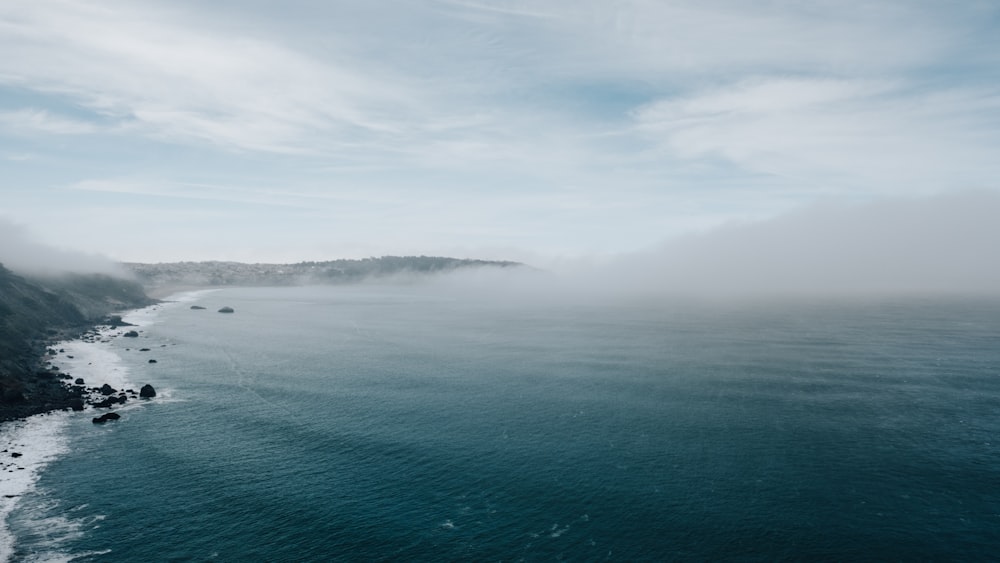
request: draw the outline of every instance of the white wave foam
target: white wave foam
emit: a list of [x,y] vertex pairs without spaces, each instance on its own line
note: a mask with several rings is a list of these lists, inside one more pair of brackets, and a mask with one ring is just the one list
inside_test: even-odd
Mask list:
[[121,357],[105,342],[87,342],[79,340],[59,342],[54,348],[65,351],[51,359],[51,363],[63,372],[70,374],[75,378],[83,378],[88,387],[99,387],[106,383],[117,389],[131,388],[132,383],[129,379],[129,371],[122,361]]
[[[55,458],[68,452],[69,447],[66,429],[71,420],[81,420],[91,415],[58,411],[34,416],[23,420],[0,423],[0,563],[10,562],[14,555],[15,538],[8,526],[8,518],[22,497],[33,491],[43,468]],[[105,383],[117,389],[134,388],[127,367],[112,345],[112,336],[120,333],[123,329],[106,327],[99,330],[96,339],[62,341],[52,346],[59,353],[49,359],[52,365],[75,378],[83,378],[87,387],[100,387]],[[168,301],[122,314],[123,321],[142,327],[154,324],[160,311],[200,299],[202,295],[215,290],[200,290],[180,293],[170,297]],[[60,537],[71,537],[79,532],[80,522],[61,517],[54,520],[50,517],[43,522],[47,528],[64,530]],[[31,561],[69,561],[77,557],[53,551],[48,553],[34,555]],[[132,410],[139,402],[130,402],[117,410]]]
[[[56,412],[29,417],[25,420],[8,422],[0,426],[0,562],[10,561],[14,553],[14,538],[7,526],[7,518],[13,510],[22,496],[32,491],[44,467],[52,460],[68,451],[68,440],[64,431],[72,414],[65,412]],[[17,458],[13,454],[20,454]]]

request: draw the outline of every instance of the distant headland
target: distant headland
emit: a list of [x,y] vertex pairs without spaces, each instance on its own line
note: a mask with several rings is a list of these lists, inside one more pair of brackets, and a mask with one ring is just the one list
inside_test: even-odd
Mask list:
[[123,264],[147,290],[154,291],[159,288],[192,287],[320,285],[356,283],[396,277],[429,275],[474,268],[503,268],[524,267],[521,263],[509,261],[495,261],[425,256],[384,256],[361,259],[343,259],[324,261],[310,261],[287,264],[247,263],[220,261],[159,263],[127,263]]

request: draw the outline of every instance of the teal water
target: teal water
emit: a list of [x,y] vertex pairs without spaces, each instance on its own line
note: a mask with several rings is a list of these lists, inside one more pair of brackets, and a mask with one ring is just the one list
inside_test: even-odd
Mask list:
[[[8,523],[17,540],[15,561],[75,557],[77,561],[568,560],[984,560],[1000,550],[1000,300],[903,300],[559,305],[455,296],[416,285],[343,288],[228,289],[200,296],[204,311],[165,307],[138,341],[113,343],[134,382],[153,384],[165,397],[125,410],[119,423],[98,427],[85,422],[69,425],[70,451],[49,464]],[[236,308],[232,316],[213,312],[224,304]]]

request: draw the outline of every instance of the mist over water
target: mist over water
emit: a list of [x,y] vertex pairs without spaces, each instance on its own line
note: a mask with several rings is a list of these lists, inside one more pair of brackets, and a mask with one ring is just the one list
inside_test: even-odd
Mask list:
[[595,298],[658,298],[669,296],[713,298],[848,295],[861,296],[995,294],[1000,290],[1000,261],[994,259],[1000,234],[1000,194],[981,191],[919,198],[899,198],[861,204],[835,202],[813,205],[767,220],[726,225],[706,232],[674,239],[652,249],[595,261],[564,261],[548,280],[536,275],[542,287],[548,282],[567,292]]

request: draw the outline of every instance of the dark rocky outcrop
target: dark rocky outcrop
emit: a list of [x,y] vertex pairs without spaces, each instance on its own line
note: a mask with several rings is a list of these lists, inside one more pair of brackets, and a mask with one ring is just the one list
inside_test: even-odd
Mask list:
[[217,311],[220,313],[234,313],[234,309],[228,306],[224,306]]
[[193,305],[189,308],[192,310],[205,310],[206,308],[202,306],[194,305]]
[[147,399],[156,397],[156,392],[152,385],[146,384],[141,387],[139,394],[140,398],[145,398]]
[[113,328],[116,328],[126,326],[135,326],[134,324],[123,321],[121,315],[112,315],[107,317],[103,323]]
[[98,391],[103,395],[108,396],[114,394],[118,392],[115,388],[111,387],[109,384],[105,383]]
[[82,378],[77,378],[74,382],[74,384],[79,385],[85,385],[85,380]]
[[157,360],[153,359],[149,359],[148,362],[149,364],[153,364],[157,363]]
[[97,408],[110,408],[118,404],[118,397],[109,397],[105,399],[97,402],[92,402],[91,405]]
[[122,335],[124,337],[135,338],[139,336],[138,331],[137,333],[135,330],[131,330],[126,332]]
[[97,417],[93,418],[92,422],[96,424],[102,424],[111,421],[120,419],[122,417],[118,414],[113,412],[109,412]]

